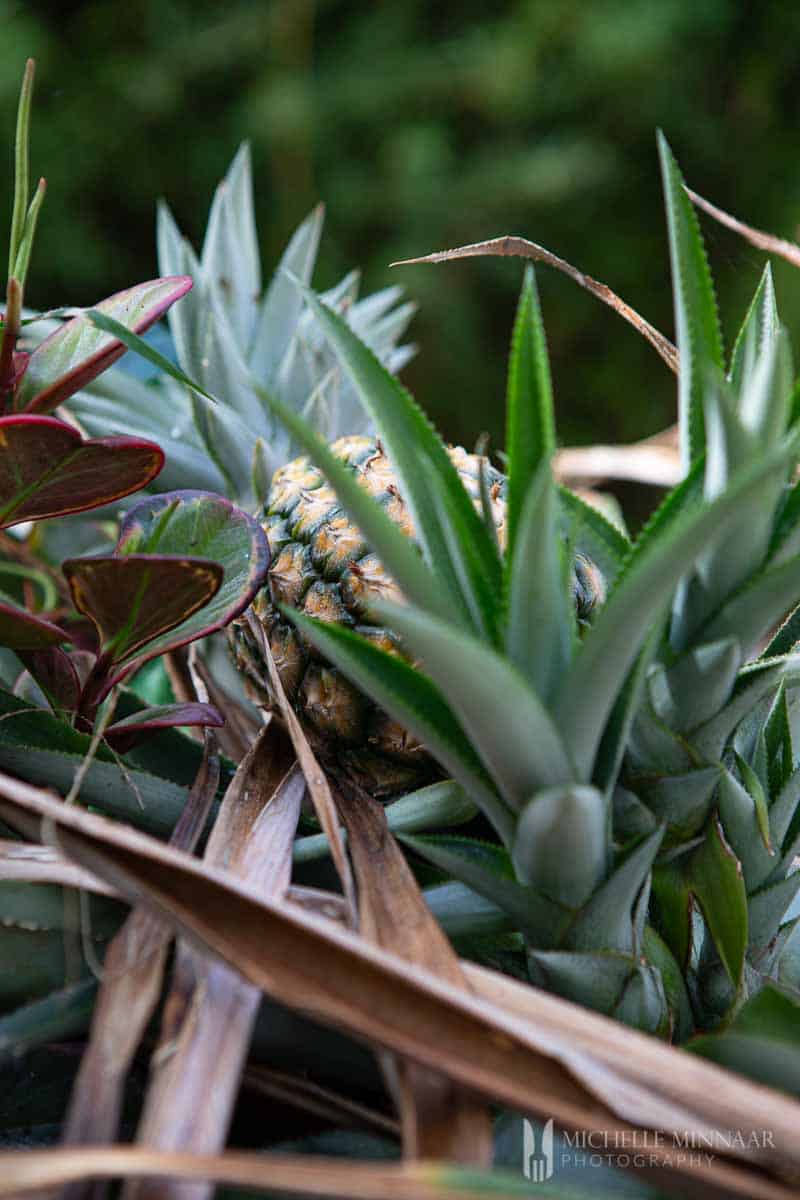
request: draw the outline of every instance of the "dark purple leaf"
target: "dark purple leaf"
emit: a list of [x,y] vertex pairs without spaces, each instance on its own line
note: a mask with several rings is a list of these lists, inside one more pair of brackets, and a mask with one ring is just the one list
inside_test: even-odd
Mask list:
[[84,440],[72,427],[52,417],[23,414],[0,418],[0,528],[20,522],[81,511],[113,501],[142,488],[158,474],[164,464],[164,454],[157,444],[141,439],[120,437]]
[[212,493],[186,490],[147,497],[136,503],[123,522],[116,551],[118,555],[143,554],[198,555],[220,564],[224,571],[224,583],[209,605],[179,628],[180,640],[160,638],[148,647],[147,657],[223,628],[249,605],[264,580],[269,563],[269,551],[265,535],[257,521],[230,502]]
[[16,651],[32,651],[43,650],[68,640],[67,634],[56,625],[8,602],[0,602],[0,645]]
[[65,709],[71,712],[77,710],[81,688],[78,672],[71,656],[58,646],[51,646],[45,649],[30,651],[18,651],[19,657],[54,709]]
[[[107,665],[129,662],[136,654],[155,639],[163,641],[168,633],[185,622],[217,593],[222,582],[223,569],[218,563],[187,556],[134,554],[126,557],[106,556],[68,560],[63,563],[63,570],[70,587],[75,607],[91,619],[97,627],[100,641],[99,658]],[[180,644],[184,639],[176,635],[170,644]]]
[[[119,340],[97,328],[85,313],[64,324],[33,350],[15,402],[15,409],[36,412],[51,411],[70,396],[93,380],[125,352],[126,348]],[[193,286],[190,276],[175,276],[145,282],[115,294],[95,306],[100,312],[110,316],[138,334],[143,333],[163,315],[169,307]]]
[[224,724],[224,719],[216,708],[209,704],[193,703],[174,704],[152,707],[138,711],[116,722],[107,729],[105,734],[106,740],[112,748],[120,753],[125,753],[135,745],[163,729],[184,726],[206,726],[219,727]]

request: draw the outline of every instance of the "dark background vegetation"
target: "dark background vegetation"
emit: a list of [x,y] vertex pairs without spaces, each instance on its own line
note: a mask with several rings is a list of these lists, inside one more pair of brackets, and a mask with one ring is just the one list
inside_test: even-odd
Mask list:
[[[654,130],[663,127],[691,185],[746,220],[792,238],[800,212],[800,9],[781,0],[591,0],[525,0],[491,4],[458,0],[278,0],[202,3],[192,0],[5,4],[0,80],[0,133],[10,163],[17,86],[26,55],[39,60],[32,143],[34,172],[46,174],[49,184],[28,295],[37,306],[89,302],[155,272],[154,204],[166,196],[183,229],[199,244],[214,187],[243,137],[252,141],[264,265],[271,268],[291,229],[319,198],[328,202],[327,226],[316,284],[326,286],[353,264],[363,266],[366,289],[399,280],[421,307],[413,328],[420,350],[405,379],[448,436],[471,442],[482,429],[501,435],[505,352],[522,268],[518,261],[478,261],[389,271],[390,260],[509,232],[531,237],[610,285],[667,334],[673,333],[668,265]],[[624,440],[650,433],[673,419],[674,381],[652,350],[620,320],[564,278],[538,269],[555,377],[561,441]],[[728,346],[762,265],[761,256],[727,232],[703,222],[723,304]],[[784,318],[796,336],[800,322],[800,281],[781,265],[777,282]]]

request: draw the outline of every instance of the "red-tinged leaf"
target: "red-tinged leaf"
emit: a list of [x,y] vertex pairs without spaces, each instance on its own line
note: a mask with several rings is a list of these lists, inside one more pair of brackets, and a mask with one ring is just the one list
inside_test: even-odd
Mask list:
[[71,656],[58,646],[51,646],[47,648],[33,651],[19,651],[18,655],[30,674],[45,694],[53,708],[67,710],[71,712],[77,709],[80,697],[81,683],[76,665]]
[[186,726],[202,726],[221,727],[224,723],[224,718],[212,704],[190,702],[152,707],[133,713],[110,726],[105,733],[106,740],[118,753],[125,753],[140,742],[166,728]]
[[39,651],[69,640],[67,634],[56,625],[8,602],[0,602],[0,645],[15,651]]
[[[108,665],[126,663],[149,643],[179,626],[200,609],[219,591],[224,571],[218,563],[198,558],[137,554],[126,557],[102,556],[64,561],[63,570],[70,587],[75,607],[91,619],[97,627],[100,641],[100,656]],[[184,639],[177,634],[173,644],[181,644]]]
[[142,488],[160,472],[165,456],[157,444],[142,439],[118,437],[86,440],[72,427],[52,417],[23,415],[0,418],[0,528],[20,522],[82,511],[116,500]]
[[[35,348],[32,353],[15,402],[15,409],[36,412],[51,411],[75,392],[84,387],[122,355],[126,349],[122,342],[97,328],[84,312],[67,322]],[[190,276],[175,276],[145,282],[115,294],[96,305],[98,311],[111,317],[138,334],[143,333],[163,315],[169,307],[193,286]]]
[[220,564],[224,571],[224,582],[210,604],[180,628],[180,641],[160,639],[148,648],[148,656],[220,630],[247,608],[262,585],[269,565],[269,550],[265,534],[256,520],[227,500],[213,493],[191,490],[180,490],[141,499],[128,513],[121,527],[116,553],[121,556],[150,554],[171,556],[191,554]]

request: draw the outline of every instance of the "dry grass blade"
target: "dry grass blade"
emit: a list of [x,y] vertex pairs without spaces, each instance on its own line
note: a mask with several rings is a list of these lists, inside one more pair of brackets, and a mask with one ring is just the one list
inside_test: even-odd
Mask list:
[[400,1129],[397,1121],[384,1113],[376,1110],[320,1085],[305,1077],[300,1077],[256,1065],[247,1067],[243,1074],[243,1086],[304,1110],[337,1126],[363,1130],[399,1139]]
[[0,839],[0,882],[47,883],[110,895],[117,895],[106,883],[65,859],[52,847]]
[[253,713],[223,689],[214,678],[203,658],[198,653],[193,662],[193,670],[205,687],[209,700],[225,718],[225,725],[216,731],[223,752],[238,764],[243,759],[255,740],[262,726]]
[[[291,1196],[318,1197],[328,1200],[485,1200],[490,1180],[486,1175],[462,1174],[444,1164],[427,1163],[394,1165],[353,1162],[339,1158],[232,1153],[221,1155],[198,1156],[126,1146],[0,1153],[0,1197],[18,1197],[88,1177],[139,1176],[161,1184],[165,1179],[205,1180]],[[506,1174],[507,1191],[496,1176],[491,1181],[491,1194],[497,1198],[529,1196],[518,1179]],[[782,1188],[766,1200],[785,1200],[789,1194]]]
[[[655,1144],[649,1158],[696,1194],[747,1196],[754,1200],[797,1194],[775,1182],[774,1174],[795,1182],[800,1174],[800,1149],[796,1143],[800,1104],[786,1096],[559,999],[489,972],[470,972],[470,982],[483,981],[482,994],[472,994],[372,945],[328,919],[316,918],[292,905],[258,899],[246,886],[130,828],[63,804],[46,792],[0,774],[0,817],[30,837],[57,838],[64,852],[138,902],[146,901],[196,942],[213,950],[269,995],[314,1018],[443,1072],[464,1086],[515,1109],[553,1118],[560,1127],[622,1138],[637,1128],[597,1100],[580,1078],[580,1065],[571,1061],[585,1045],[587,1059],[617,1070],[624,1061],[626,1077],[640,1084],[643,1099],[635,1118],[639,1128],[662,1122],[664,1095],[705,1125],[724,1131],[752,1129],[754,1113],[759,1127],[770,1130],[771,1145],[734,1144],[711,1163],[681,1160]],[[538,1008],[535,1018],[528,1013],[528,995]],[[492,997],[487,977],[499,991]]]
[[558,478],[568,486],[577,481],[613,479],[625,480],[672,488],[682,479],[682,473],[675,426],[653,437],[628,445],[595,445],[584,447],[565,447],[555,452],[554,470]]
[[[130,914],[112,942],[105,958],[103,978],[93,1016],[90,1036],[72,1092],[61,1140],[68,1145],[109,1142],[114,1139],[119,1122],[124,1084],[135,1053],[160,996],[166,957],[174,928],[149,909],[137,909]],[[219,781],[220,768],[212,733],[206,735],[201,765],[171,839],[171,846],[182,851],[192,851],[202,833]],[[72,1198],[89,1193],[78,1187],[68,1192]],[[94,1193],[102,1194],[102,1184]]]
[[739,234],[753,245],[767,253],[782,257],[796,267],[800,267],[800,245],[753,228],[719,208],[687,187],[686,192],[694,204],[721,224]]
[[[412,872],[388,828],[383,807],[359,790],[349,788],[340,805],[358,884],[360,927],[363,937],[463,988],[466,984],[456,953],[427,907]],[[492,1161],[492,1121],[486,1104],[437,1071],[384,1053],[380,1060],[401,1117],[403,1153],[406,1158],[435,1158],[486,1165]]]
[[606,285],[593,279],[543,247],[527,239],[512,235],[505,236],[392,263],[391,267],[428,263],[441,263],[463,258],[484,256],[521,257],[541,262],[563,273],[615,311],[637,330],[653,347],[671,370],[678,373],[678,353],[676,347],[662,334]]
[[[151,1060],[151,1077],[136,1141],[154,1148],[210,1153],[224,1148],[260,998],[259,990],[224,963],[181,941],[164,1013],[159,1044]],[[285,893],[291,875],[291,851],[305,785],[286,736],[275,727],[266,727],[244,759],[227,790],[205,852],[204,862],[231,873],[261,894],[280,897]],[[133,1181],[124,1188],[125,1200],[188,1200],[210,1195],[208,1183]]]
[[317,816],[323,831],[327,837],[332,859],[350,907],[352,924],[357,922],[357,905],[352,874],[341,834],[336,806],[326,777],[315,757],[299,722],[286,696],[263,628],[251,610],[247,610],[246,620],[251,633],[260,647],[263,659],[267,663],[271,688],[278,701],[282,718],[289,732],[299,762],[303,771]]

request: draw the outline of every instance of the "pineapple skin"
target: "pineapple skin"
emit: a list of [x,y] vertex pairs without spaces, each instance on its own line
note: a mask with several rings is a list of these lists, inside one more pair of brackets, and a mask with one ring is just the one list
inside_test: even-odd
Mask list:
[[[269,542],[271,562],[266,583],[252,604],[252,611],[262,625],[284,689],[313,748],[324,763],[376,796],[389,798],[437,778],[442,772],[420,743],[328,663],[280,613],[279,604],[296,608],[309,616],[349,628],[391,653],[402,655],[393,633],[372,623],[367,614],[374,598],[402,599],[399,589],[345,512],[323,474],[304,456],[276,470],[267,498],[257,515]],[[330,449],[343,461],[407,536],[414,539],[413,519],[398,489],[397,478],[378,439],[366,436],[343,436]],[[447,451],[467,491],[480,511],[480,469],[483,460],[499,547],[505,549],[507,479],[489,463],[457,446]],[[257,699],[271,709],[275,703],[260,649],[241,618],[227,632],[237,667],[251,683]],[[586,618],[603,594],[602,578],[594,565],[580,556],[576,559],[573,584],[579,620]]]

